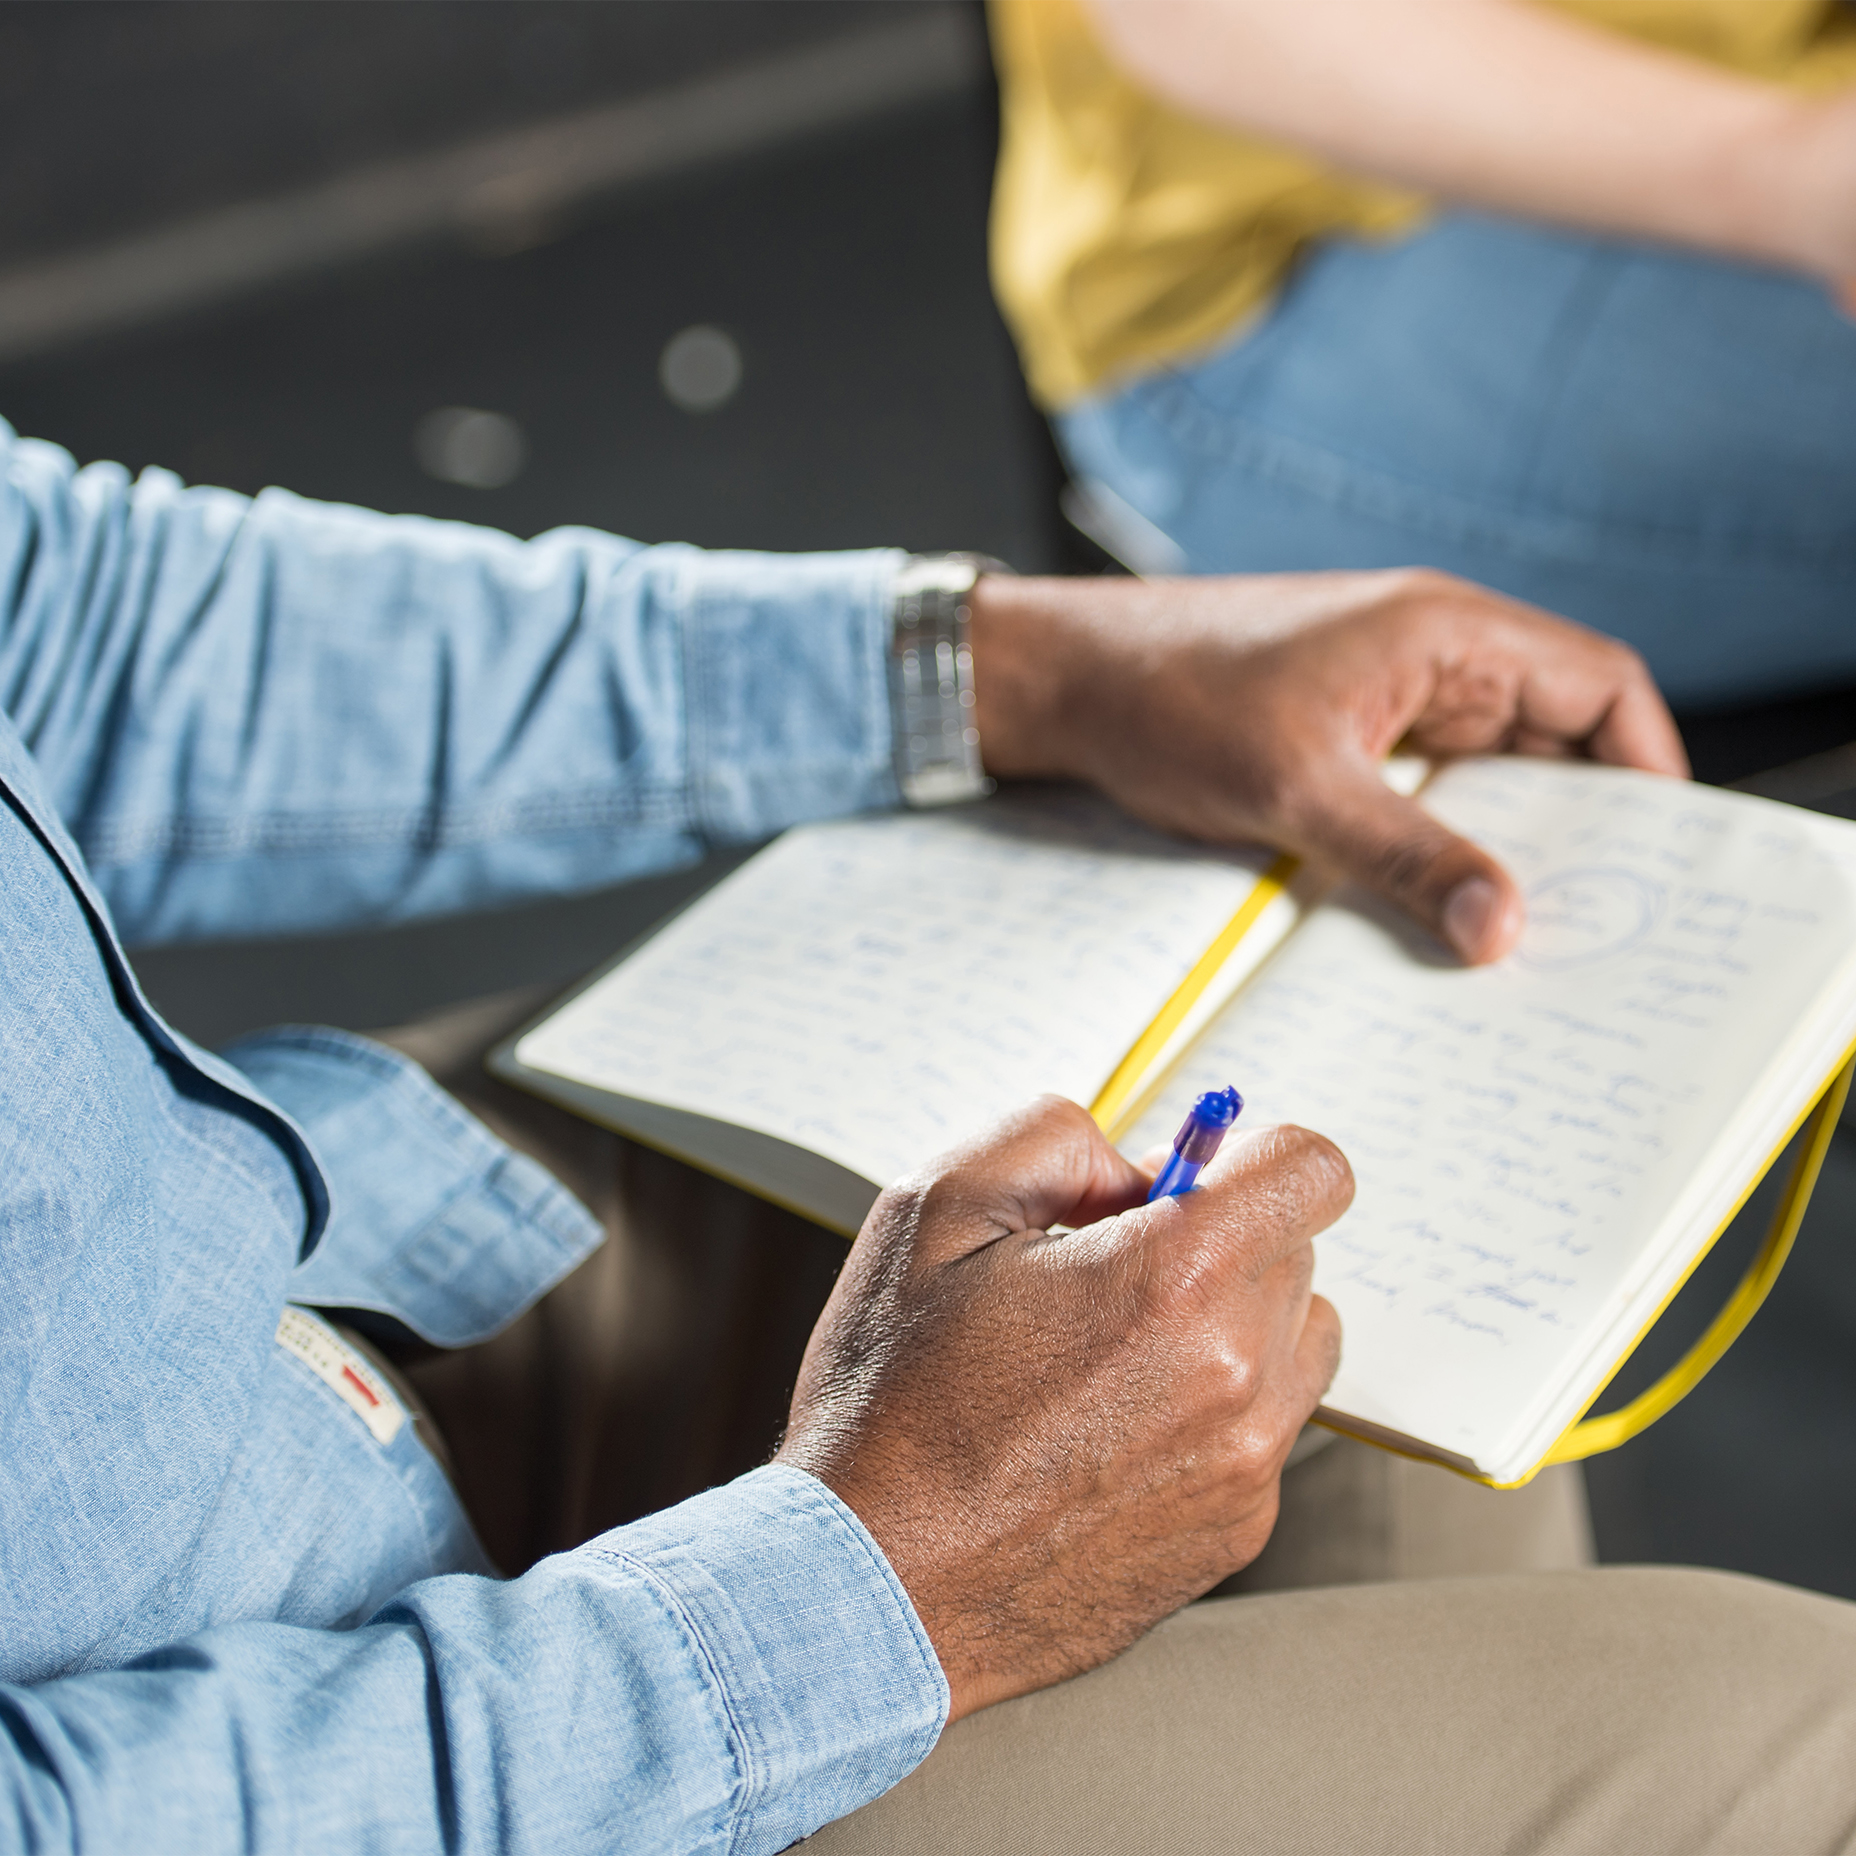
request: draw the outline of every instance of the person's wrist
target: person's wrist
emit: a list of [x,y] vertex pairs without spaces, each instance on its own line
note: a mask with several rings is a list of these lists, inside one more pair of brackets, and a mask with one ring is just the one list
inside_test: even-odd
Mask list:
[[1747,255],[1780,263],[1834,281],[1856,275],[1856,211],[1852,211],[1850,157],[1856,154],[1856,122],[1851,119],[1851,100],[1841,96],[1831,99],[1775,90],[1745,123],[1711,197],[1729,232],[1721,242]]
[[914,1482],[906,1464],[886,1464],[884,1474],[858,1476],[831,1446],[806,1438],[784,1444],[775,1460],[815,1477],[851,1512],[875,1542],[907,1596],[941,1666],[949,1691],[949,1724],[997,1698],[985,1692],[982,1672],[975,1669],[965,1647],[972,1630],[961,1627],[965,1615],[984,1608],[985,1583],[968,1563],[970,1555],[962,1550],[957,1531],[943,1530],[919,1511],[926,1503],[918,1501],[910,1513]]
[[1080,640],[1077,627],[1064,621],[1066,582],[988,574],[975,583],[969,602],[977,729],[987,773],[998,778],[1066,777],[1077,773],[1066,751],[1071,685],[1077,675]]

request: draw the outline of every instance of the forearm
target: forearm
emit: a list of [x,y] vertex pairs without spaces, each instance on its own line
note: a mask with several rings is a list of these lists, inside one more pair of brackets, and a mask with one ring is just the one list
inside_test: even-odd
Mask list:
[[1110,49],[1141,82],[1188,111],[1453,200],[1617,233],[1650,236],[1838,275],[1856,263],[1839,214],[1821,192],[1834,179],[1814,157],[1822,105],[1520,0],[1096,0],[1087,0]]
[[933,1744],[947,1706],[941,1671],[901,1588],[852,1515],[810,1477],[769,1469],[547,1561],[514,1583],[458,1577],[419,1584],[367,1626],[343,1633],[258,1624],[226,1627],[122,1669],[0,1691],[0,1850],[141,1850],[152,1856],[264,1856],[314,1848],[488,1856],[777,1851],[863,1803],[907,1772]]
[[144,941],[386,920],[596,886],[692,859],[706,842],[759,838],[799,819],[882,804],[895,796],[885,658],[895,554],[783,557],[644,547],[593,531],[562,531],[525,543],[491,531],[315,504],[275,491],[254,500],[100,466],[77,473],[56,449],[16,440],[0,426],[0,690],[127,936]]

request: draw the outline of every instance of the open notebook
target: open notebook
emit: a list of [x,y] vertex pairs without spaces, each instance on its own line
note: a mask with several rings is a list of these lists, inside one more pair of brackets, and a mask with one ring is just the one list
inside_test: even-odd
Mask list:
[[1197,1090],[1234,1082],[1249,1100],[1244,1125],[1293,1118],[1336,1139],[1359,1177],[1356,1204],[1317,1244],[1317,1283],[1344,1319],[1344,1361],[1322,1416],[1339,1427],[1501,1483],[1523,1480],[1549,1456],[1841,1069],[1856,1037],[1856,826],[1747,797],[1590,765],[1492,759],[1449,767],[1424,789],[1429,808],[1502,858],[1529,894],[1530,922],[1519,952],[1495,967],[1468,971],[1396,914],[1351,889],[1328,895],[1266,852],[1213,854],[1154,835],[1078,792],[1017,793],[952,813],[834,823],[791,831],[497,1053],[498,1073],[849,1232],[883,1183],[1041,1089],[1086,1102],[1130,1154],[1168,1141]]

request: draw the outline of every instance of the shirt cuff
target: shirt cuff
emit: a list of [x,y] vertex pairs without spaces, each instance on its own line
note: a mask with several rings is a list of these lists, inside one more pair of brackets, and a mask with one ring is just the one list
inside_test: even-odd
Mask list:
[[710,840],[757,840],[806,819],[895,806],[901,801],[894,769],[894,731],[887,671],[895,578],[907,558],[899,549],[784,557],[676,548],[657,550],[681,611],[689,797],[697,829]]
[[325,1027],[280,1027],[244,1038],[226,1049],[227,1059],[302,1129],[328,1183],[332,1210],[320,1241],[296,1268],[285,1287],[287,1299],[314,1307],[374,1310],[391,1316],[440,1347],[466,1346],[500,1330],[599,1246],[605,1234],[591,1214],[536,1161],[507,1147],[409,1058],[369,1039]]
[[720,1702],[737,1778],[731,1849],[741,1855],[777,1851],[881,1795],[914,1768],[935,1745],[947,1716],[950,1694],[933,1646],[885,1556],[855,1515],[813,1476],[774,1464],[585,1544],[573,1557],[614,1563],[650,1583],[679,1619]]

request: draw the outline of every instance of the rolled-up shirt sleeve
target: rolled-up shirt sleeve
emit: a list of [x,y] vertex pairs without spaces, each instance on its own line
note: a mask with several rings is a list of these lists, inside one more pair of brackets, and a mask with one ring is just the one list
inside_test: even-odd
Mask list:
[[641,545],[592,530],[561,529],[525,542],[488,529],[317,503],[274,489],[252,498],[103,464],[79,469],[65,452],[0,427],[0,700],[32,750],[127,939],[140,942],[337,927],[579,890],[691,861],[710,843],[758,839],[799,820],[897,803],[885,661],[896,551],[786,556]]
[[115,1669],[0,1691],[0,1846],[25,1850],[136,1849],[157,1856],[334,1849],[503,1856],[777,1851],[889,1788],[933,1747],[949,1700],[934,1650],[880,1550],[851,1513],[812,1477],[775,1465],[544,1562],[514,1582],[457,1576],[418,1583],[358,1630],[332,1633],[261,1624],[225,1627]]

